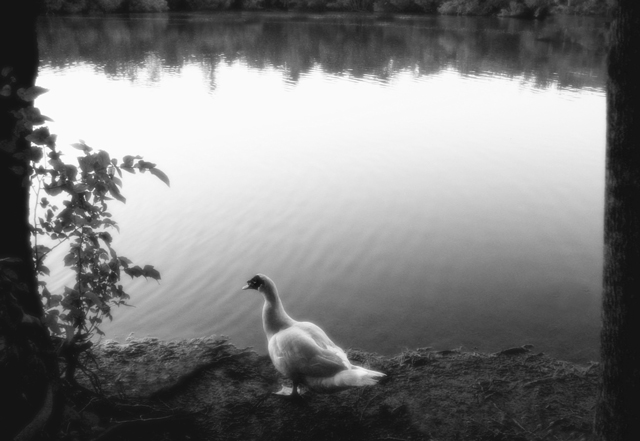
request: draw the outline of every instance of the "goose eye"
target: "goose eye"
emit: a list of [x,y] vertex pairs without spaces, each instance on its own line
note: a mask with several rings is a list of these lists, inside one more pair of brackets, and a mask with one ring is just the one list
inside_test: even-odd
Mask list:
[[247,282],[250,288],[255,289],[256,289],[264,285],[264,281],[260,278],[261,277],[255,276]]

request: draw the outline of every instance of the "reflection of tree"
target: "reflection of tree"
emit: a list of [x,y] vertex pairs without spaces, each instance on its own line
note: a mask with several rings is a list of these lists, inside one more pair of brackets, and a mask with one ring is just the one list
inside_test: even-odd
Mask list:
[[221,15],[187,15],[145,16],[133,19],[114,17],[93,19],[70,17],[47,18],[41,22],[41,46],[44,62],[53,66],[80,61],[86,61],[98,66],[110,75],[134,77],[141,68],[147,68],[150,53],[166,67],[179,69],[188,63],[203,63],[205,71],[212,72],[219,61],[241,61],[254,68],[275,67],[284,71],[289,80],[294,81],[316,66],[331,74],[388,78],[401,70],[409,70],[420,75],[428,75],[444,69],[454,69],[465,75],[488,71],[500,75],[521,77],[543,88],[557,82],[560,87],[599,87],[603,83],[605,40],[605,28],[592,18],[559,18],[542,23],[504,19],[457,17],[430,17],[381,22],[366,16],[324,17],[255,14]]

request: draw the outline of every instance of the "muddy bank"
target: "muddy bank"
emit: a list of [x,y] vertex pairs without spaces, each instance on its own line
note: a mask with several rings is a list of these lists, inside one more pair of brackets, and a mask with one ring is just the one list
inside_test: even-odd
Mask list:
[[[436,351],[426,348],[405,352],[394,357],[386,357],[351,349],[348,356],[353,362],[386,373],[386,377],[376,386],[354,389],[329,395],[306,393],[301,403],[272,394],[285,382],[274,369],[269,359],[250,350],[240,350],[223,338],[209,337],[177,342],[166,342],[151,338],[129,340],[123,343],[107,342],[95,348],[95,360],[88,364],[111,403],[122,403],[123,413],[101,412],[100,400],[90,398],[84,408],[68,414],[69,439],[241,440],[589,440],[593,418],[599,368],[597,364],[579,365],[552,359],[529,348],[491,354],[457,351]],[[81,381],[90,387],[90,376],[83,375]]]

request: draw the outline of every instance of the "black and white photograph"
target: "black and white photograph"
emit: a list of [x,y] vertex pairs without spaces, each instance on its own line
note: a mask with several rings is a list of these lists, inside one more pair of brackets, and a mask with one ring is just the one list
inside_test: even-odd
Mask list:
[[640,2],[629,0],[0,0],[0,409],[0,441],[377,440],[420,441],[635,441],[640,439],[640,93]]

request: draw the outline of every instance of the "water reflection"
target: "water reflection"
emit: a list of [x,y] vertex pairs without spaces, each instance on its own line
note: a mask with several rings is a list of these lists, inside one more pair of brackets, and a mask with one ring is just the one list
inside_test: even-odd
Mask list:
[[394,353],[404,346],[473,347],[488,351],[525,343],[566,359],[596,358],[601,260],[604,122],[604,28],[589,19],[535,23],[511,20],[446,17],[414,18],[381,22],[365,16],[309,16],[225,14],[87,18],[59,17],[42,20],[40,85],[52,90],[37,101],[43,112],[57,121],[53,131],[72,142],[79,138],[119,155],[140,154],[158,164],[172,178],[171,190],[139,178],[124,187],[129,203],[113,210],[122,230],[116,248],[130,258],[155,265],[163,274],[162,285],[135,283],[130,289],[136,309],[124,309],[107,332],[123,337],[131,330],[168,339],[227,332],[238,344],[265,348],[259,318],[260,301],[238,290],[254,272],[264,272],[276,279],[291,315],[320,323],[343,345]]
[[98,18],[44,18],[41,23],[41,56],[45,64],[60,67],[83,60],[90,63],[109,75],[137,80],[141,70],[151,71],[148,81],[158,81],[161,75],[183,68],[188,63],[199,62],[215,89],[215,66],[221,61],[228,63],[240,61],[255,69],[274,67],[283,71],[288,81],[294,83],[317,66],[327,73],[363,79],[369,76],[384,80],[403,70],[418,75],[429,75],[451,68],[465,75],[501,75],[520,78],[540,88],[555,84],[563,88],[601,87],[603,80],[603,57],[606,46],[606,28],[600,19],[588,18],[557,18],[539,22],[492,18],[440,17],[406,18],[383,22],[369,16],[297,16],[242,13],[207,15],[161,15],[139,16],[134,20],[118,17]]

